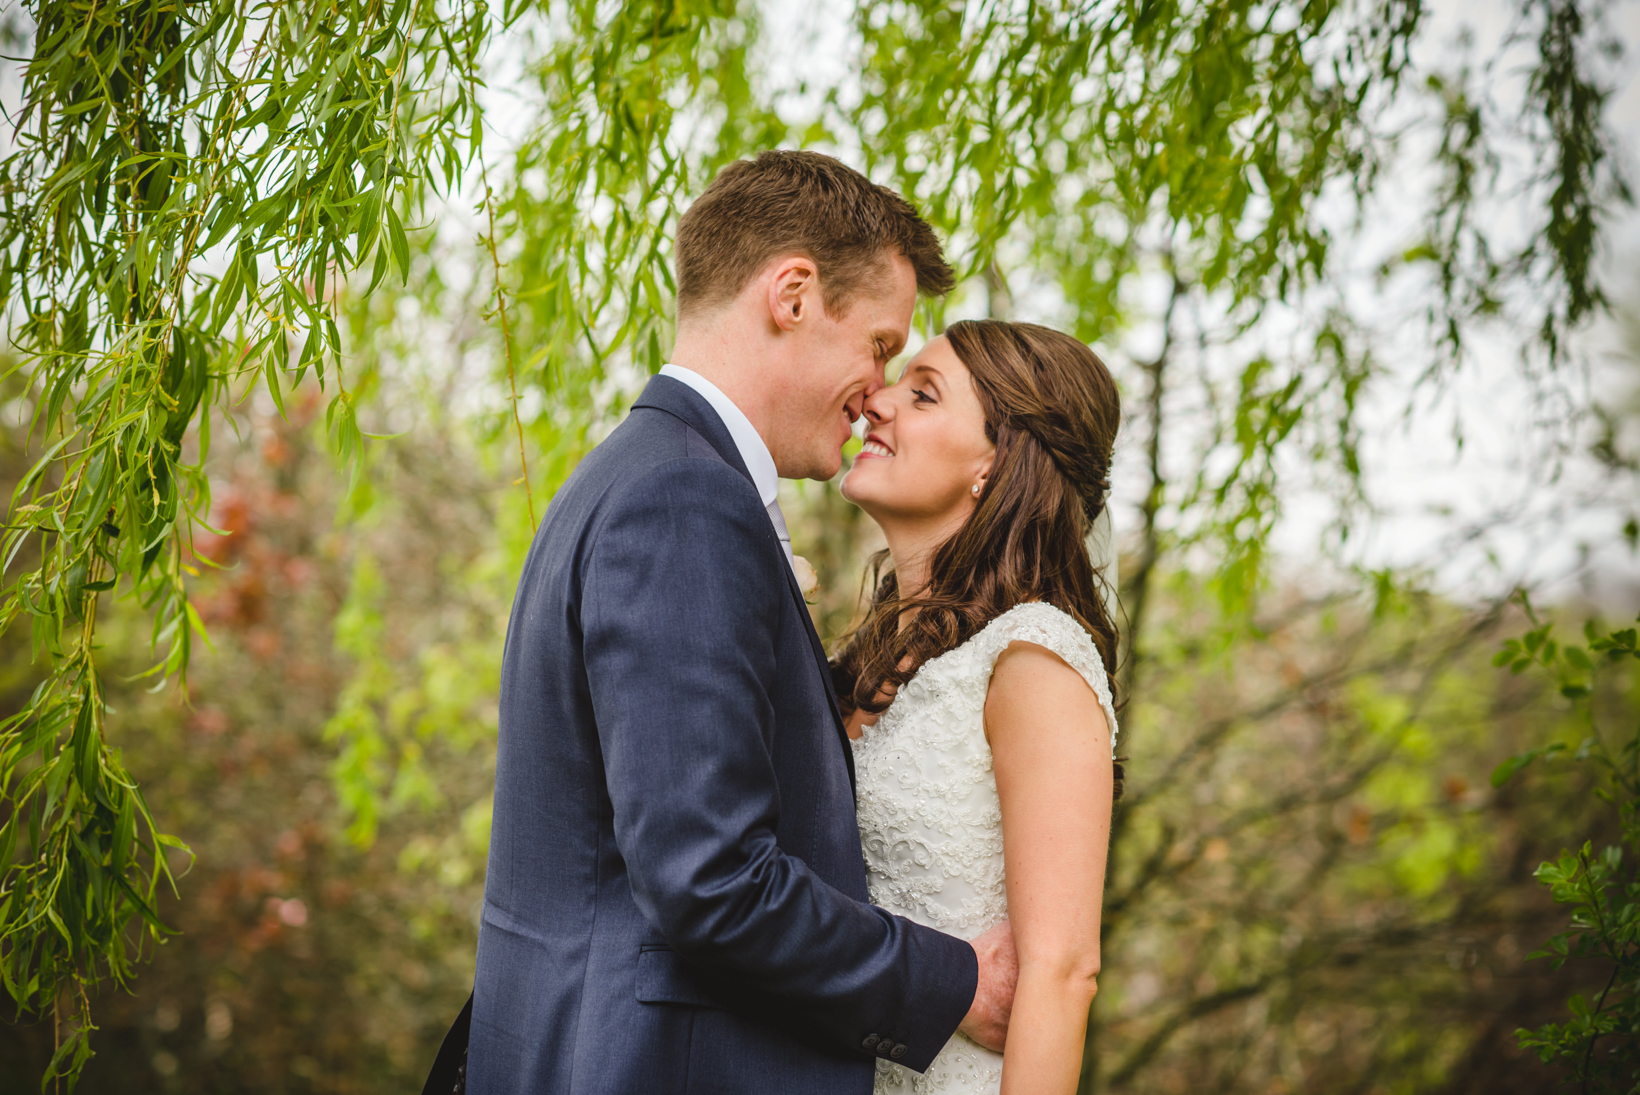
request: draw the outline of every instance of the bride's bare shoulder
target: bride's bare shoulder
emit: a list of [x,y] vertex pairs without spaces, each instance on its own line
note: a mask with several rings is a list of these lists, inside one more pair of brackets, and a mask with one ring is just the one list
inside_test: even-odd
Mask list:
[[1107,737],[1106,718],[1098,697],[1083,675],[1051,648],[1028,640],[1012,640],[999,654],[994,666],[985,702],[986,738],[991,739],[998,730],[1005,734],[1016,727],[1040,726],[1048,722],[1098,725]]

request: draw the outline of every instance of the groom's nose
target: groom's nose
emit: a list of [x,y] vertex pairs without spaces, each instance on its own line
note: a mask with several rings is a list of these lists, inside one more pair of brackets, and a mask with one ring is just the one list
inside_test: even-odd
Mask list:
[[890,402],[887,397],[879,394],[887,389],[881,388],[867,396],[864,401],[863,413],[874,424],[882,423],[890,412]]
[[880,360],[875,363],[873,371],[864,391],[863,396],[868,399],[873,395],[887,386],[886,377],[886,360]]
[[887,361],[877,363],[872,384],[869,386],[868,394],[873,394],[887,386],[886,375],[886,369]]

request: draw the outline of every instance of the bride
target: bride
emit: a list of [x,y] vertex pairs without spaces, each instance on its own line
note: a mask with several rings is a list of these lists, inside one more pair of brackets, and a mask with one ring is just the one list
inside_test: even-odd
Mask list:
[[1118,390],[1103,363],[1078,340],[1035,325],[982,321],[956,323],[913,358],[897,382],[868,398],[866,442],[842,484],[842,493],[880,524],[888,544],[868,614],[835,659],[834,671],[857,761],[859,822],[874,904],[966,940],[1009,919],[1019,958],[1019,976],[1005,1052],[995,1053],[957,1033],[921,1077],[887,1060],[879,1061],[876,1092],[1073,1093],[1078,1085],[1088,1012],[1100,966],[1100,908],[1112,805],[1122,777],[1114,756],[1116,718],[1106,667],[1114,664],[1117,636],[1102,595],[1108,588],[1084,546],[1106,506],[1111,450],[1119,422]]

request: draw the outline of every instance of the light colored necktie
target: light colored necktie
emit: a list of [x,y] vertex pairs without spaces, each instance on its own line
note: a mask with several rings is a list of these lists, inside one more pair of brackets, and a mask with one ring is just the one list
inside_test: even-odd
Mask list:
[[776,532],[789,565],[793,569],[794,577],[796,573],[793,551],[791,545],[789,532],[777,499],[773,499],[766,507],[766,511]]

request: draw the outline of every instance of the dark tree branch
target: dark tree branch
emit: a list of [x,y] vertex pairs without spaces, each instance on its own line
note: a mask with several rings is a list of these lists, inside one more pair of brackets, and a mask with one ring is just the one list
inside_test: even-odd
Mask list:
[[[1158,519],[1166,493],[1167,481],[1162,464],[1163,410],[1167,384],[1167,372],[1174,341],[1173,313],[1188,287],[1174,269],[1172,287],[1163,318],[1164,341],[1158,357],[1140,367],[1149,381],[1144,402],[1146,421],[1145,449],[1148,488],[1141,508],[1141,554],[1137,565],[1123,585],[1123,599],[1127,607],[1127,644],[1121,672],[1124,694],[1132,695],[1142,657],[1142,636],[1154,572],[1162,553]],[[1130,732],[1130,725],[1124,724],[1124,732]],[[1169,254],[1168,265],[1172,268],[1172,258]]]

